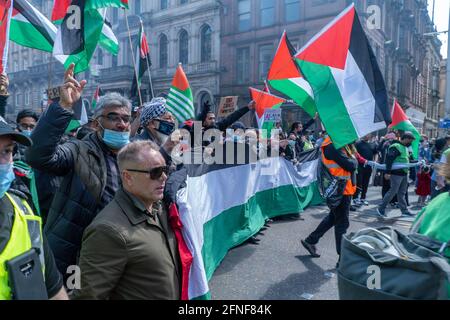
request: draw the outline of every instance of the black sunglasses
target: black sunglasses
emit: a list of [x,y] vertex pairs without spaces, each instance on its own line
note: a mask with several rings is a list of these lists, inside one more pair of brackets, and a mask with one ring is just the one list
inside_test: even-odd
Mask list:
[[169,167],[167,166],[160,166],[162,167],[158,167],[147,170],[127,169],[125,170],[132,172],[145,173],[150,174],[150,178],[153,180],[155,180],[160,179],[163,173],[165,173],[167,177],[169,171]]

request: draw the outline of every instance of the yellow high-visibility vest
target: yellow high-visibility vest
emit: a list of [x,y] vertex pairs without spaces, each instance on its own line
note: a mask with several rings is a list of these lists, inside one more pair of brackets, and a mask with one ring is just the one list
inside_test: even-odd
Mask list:
[[42,271],[44,274],[45,268],[42,235],[42,222],[40,217],[34,215],[29,205],[23,200],[6,193],[5,195],[10,201],[14,209],[14,220],[10,238],[5,248],[0,254],[0,300],[11,300],[11,289],[9,285],[8,274],[6,269],[5,262],[14,258],[34,248],[41,249],[39,254],[42,267]]

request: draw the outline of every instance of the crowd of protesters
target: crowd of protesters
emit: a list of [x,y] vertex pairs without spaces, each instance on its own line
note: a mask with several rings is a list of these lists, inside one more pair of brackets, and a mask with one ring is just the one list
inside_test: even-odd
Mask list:
[[[256,109],[254,100],[218,122],[209,102],[204,104],[198,118],[178,123],[168,110],[165,97],[157,97],[133,113],[130,100],[117,93],[108,93],[100,98],[93,115],[87,124],[72,132],[65,132],[74,114],[73,107],[82,96],[86,81],[75,80],[73,64],[65,74],[59,98],[40,116],[28,109],[18,113],[14,130],[4,120],[0,121],[0,263],[35,248],[44,270],[45,288],[33,298],[74,299],[181,299],[182,269],[177,241],[169,217],[169,204],[165,198],[164,190],[171,173],[184,165],[183,156],[198,152],[207,157],[226,157],[227,144],[244,145],[244,162],[271,156],[281,156],[295,164],[299,154],[317,148],[321,149],[321,160],[333,176],[345,179],[345,187],[339,201],[330,207],[330,213],[302,243],[311,255],[318,257],[316,245],[324,234],[334,226],[336,237],[336,250],[340,255],[340,243],[349,226],[349,211],[368,204],[366,196],[373,169],[371,163],[385,163],[387,168],[382,174],[383,202],[379,209],[381,216],[389,203],[398,203],[403,214],[408,214],[406,193],[409,169],[396,169],[391,166],[399,161],[409,162],[408,149],[414,137],[408,132],[389,133],[379,142],[371,134],[355,144],[337,150],[324,130],[314,135],[309,129],[317,120],[318,115],[305,124],[296,121],[289,132],[283,132],[280,123],[276,123],[272,132],[264,135],[258,129],[246,127],[240,120],[247,112]],[[423,136],[419,154],[422,165],[417,173],[417,191],[423,204],[436,195],[448,189],[448,171],[438,171],[438,167],[445,163],[450,151],[450,138],[430,142]],[[0,265],[0,299],[12,299],[22,288],[9,287],[10,274]],[[32,232],[25,227],[30,220],[35,221],[42,232],[42,239],[25,246],[19,241]],[[73,265],[81,269],[80,285],[67,286]],[[7,94],[0,91],[0,109],[6,105]],[[1,75],[0,88],[8,88],[7,76]],[[196,125],[200,125],[200,135],[195,135]],[[23,230],[19,232],[17,225],[22,225]],[[236,154],[232,162],[238,162]],[[250,241],[256,243],[254,236]]]

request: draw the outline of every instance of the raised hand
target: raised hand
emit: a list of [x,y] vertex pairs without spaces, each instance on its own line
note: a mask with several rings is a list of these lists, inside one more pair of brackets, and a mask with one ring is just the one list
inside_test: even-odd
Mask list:
[[79,82],[74,78],[74,71],[75,65],[72,63],[66,71],[64,75],[64,83],[60,90],[60,106],[67,109],[71,109],[73,106],[81,97],[82,92],[87,82],[85,79]]

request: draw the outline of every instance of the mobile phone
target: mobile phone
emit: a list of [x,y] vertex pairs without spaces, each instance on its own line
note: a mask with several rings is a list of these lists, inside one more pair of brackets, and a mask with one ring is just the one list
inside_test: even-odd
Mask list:
[[43,274],[42,267],[37,250],[38,249],[33,248],[12,259],[5,262],[6,267],[8,271],[9,285],[10,286],[13,300],[48,300],[48,297]]

